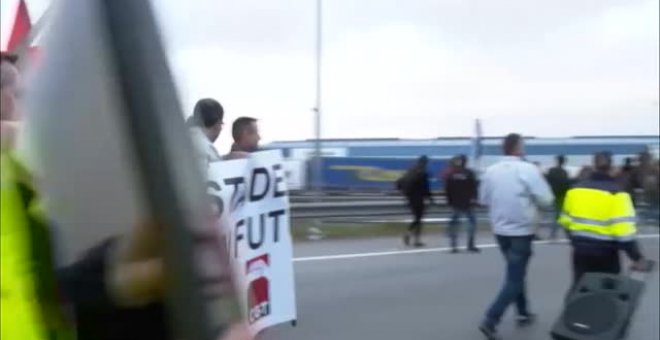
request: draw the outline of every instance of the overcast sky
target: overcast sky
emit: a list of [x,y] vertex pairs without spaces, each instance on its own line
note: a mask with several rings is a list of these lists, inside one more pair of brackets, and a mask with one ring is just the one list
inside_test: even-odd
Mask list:
[[[659,25],[657,0],[564,0],[542,1],[512,0],[325,0],[323,8],[323,136],[328,138],[349,137],[396,137],[419,138],[473,134],[473,119],[482,118],[485,135],[497,135],[512,131],[539,136],[555,136],[605,134],[658,134]],[[188,113],[197,99],[208,96],[218,99],[226,109],[228,122],[242,114],[260,118],[265,141],[313,137],[313,109],[315,101],[315,39],[316,21],[314,0],[212,0],[184,1],[154,0],[184,109]],[[31,7],[38,8],[44,0],[29,1]],[[224,133],[223,145],[227,143],[228,133]]]

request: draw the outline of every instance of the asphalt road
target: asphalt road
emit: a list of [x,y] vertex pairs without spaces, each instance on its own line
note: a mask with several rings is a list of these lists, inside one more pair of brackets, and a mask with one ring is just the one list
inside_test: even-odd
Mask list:
[[[450,254],[440,247],[447,244],[438,234],[427,237],[428,246],[425,250],[403,253],[399,238],[385,238],[362,240],[306,242],[295,246],[295,266],[299,322],[295,328],[288,324],[269,329],[259,338],[268,340],[323,339],[333,340],[346,339],[381,340],[420,339],[479,340],[484,338],[476,328],[485,309],[497,293],[503,278],[503,261],[490,236],[482,235],[479,242],[485,246],[481,254]],[[550,339],[549,331],[560,312],[562,300],[570,281],[569,248],[568,244],[548,244],[543,242],[535,245],[528,278],[528,287],[532,310],[539,314],[539,321],[531,327],[523,329],[515,328],[510,311],[504,318],[500,328],[501,335],[508,340]],[[647,288],[638,309],[628,339],[651,340],[660,339],[658,320],[660,316],[658,273],[654,272],[648,279]],[[659,260],[659,241],[657,236],[647,236],[640,241],[647,257]],[[656,233],[658,228],[649,228],[647,232]]]

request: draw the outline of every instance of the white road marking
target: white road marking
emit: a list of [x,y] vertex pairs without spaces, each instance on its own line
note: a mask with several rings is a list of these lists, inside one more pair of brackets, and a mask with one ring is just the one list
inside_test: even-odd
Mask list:
[[[397,255],[420,254],[424,253],[443,252],[451,250],[451,247],[439,247],[435,248],[429,248],[405,250],[362,253],[345,254],[318,256],[302,257],[294,258],[292,262],[305,262],[316,261],[333,260],[348,259],[372,257]],[[558,243],[568,243],[567,239],[560,239],[562,240],[552,241],[548,240],[534,241],[534,244],[538,245]],[[639,239],[644,239],[659,238],[660,234],[645,234],[636,236]],[[499,246],[495,243],[491,243],[489,244],[481,244],[477,246],[481,249],[495,248]]]

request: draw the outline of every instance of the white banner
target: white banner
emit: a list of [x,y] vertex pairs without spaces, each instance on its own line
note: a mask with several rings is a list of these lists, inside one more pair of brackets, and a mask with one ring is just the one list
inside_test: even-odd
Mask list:
[[239,286],[237,290],[246,318],[254,334],[270,326],[296,319],[296,311],[291,239],[289,201],[282,157],[280,150],[271,150],[252,154],[249,159],[236,160],[211,163],[209,170],[208,192],[216,202],[220,213],[221,224],[224,229],[233,266],[233,270]]

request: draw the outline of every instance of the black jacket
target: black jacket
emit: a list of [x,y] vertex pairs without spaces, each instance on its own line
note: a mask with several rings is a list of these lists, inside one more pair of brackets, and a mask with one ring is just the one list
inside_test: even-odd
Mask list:
[[426,198],[432,199],[432,196],[430,188],[429,175],[427,170],[411,169],[402,178],[397,181],[397,186],[408,199],[410,201],[416,201],[414,202],[422,201]]
[[550,169],[546,177],[555,197],[556,204],[558,208],[561,208],[565,197],[572,184],[569,176],[567,171],[561,167],[557,166]]
[[471,207],[472,202],[476,200],[477,196],[477,181],[474,172],[469,169],[456,169],[449,173],[446,178],[445,188],[448,204],[452,207],[458,209],[467,209]]

